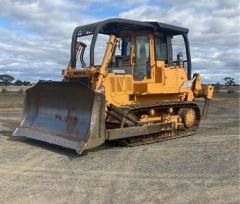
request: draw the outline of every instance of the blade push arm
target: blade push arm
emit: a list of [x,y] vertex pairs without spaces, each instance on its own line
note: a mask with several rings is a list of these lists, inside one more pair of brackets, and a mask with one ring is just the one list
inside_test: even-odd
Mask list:
[[102,88],[102,84],[107,74],[107,68],[110,61],[116,45],[118,41],[118,40],[115,35],[110,35],[109,41],[108,41],[106,50],[102,61],[99,73],[98,81],[96,87],[96,91],[98,91]]
[[194,78],[192,86],[192,90],[195,97],[202,97],[206,99],[211,100],[213,98],[213,94],[214,88],[211,84],[210,86],[209,84],[204,87],[202,86],[202,82],[199,74],[194,74]]
[[192,90],[193,94],[196,98],[201,97],[205,98],[205,101],[202,113],[202,118],[205,119],[207,118],[208,112],[210,101],[213,97],[214,88],[211,84],[210,86],[209,84],[204,87],[202,85],[201,79],[199,74],[195,74],[192,86]]

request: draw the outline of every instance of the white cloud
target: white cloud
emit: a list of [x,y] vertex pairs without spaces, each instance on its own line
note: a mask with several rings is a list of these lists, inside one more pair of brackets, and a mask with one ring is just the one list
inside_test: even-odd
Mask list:
[[142,5],[121,13],[120,16],[124,18],[129,18],[138,20],[153,21],[158,21],[185,27],[189,28],[190,30],[189,36],[191,45],[193,66],[195,72],[201,72],[204,70],[206,71],[202,74],[205,80],[208,80],[211,74],[218,72],[218,76],[214,74],[210,79],[215,81],[222,81],[223,78],[227,76],[235,76],[238,83],[240,82],[239,78],[240,76],[239,70],[240,66],[239,40],[240,30],[238,26],[240,19],[239,15],[235,15],[240,12],[240,5],[234,1],[230,1],[226,4],[225,1],[218,1],[214,0],[210,1],[203,0],[199,1],[188,1],[178,0],[180,1],[167,0],[173,5],[169,8],[164,8],[160,6],[150,5]]
[[[221,0],[201,0],[197,1],[187,0],[155,0],[153,5],[150,0],[131,1],[133,0],[124,0],[120,2],[107,0],[84,0],[78,1],[56,0],[52,1],[46,0],[37,1],[31,0],[1,0],[0,16],[7,21],[7,26],[0,28],[0,72],[10,73],[14,74],[16,78],[31,80],[46,79],[61,79],[61,71],[66,65],[69,59],[71,35],[74,28],[79,25],[101,20],[96,16],[89,14],[91,7],[95,3],[105,5],[109,8],[114,8],[121,9],[120,17],[140,20],[159,21],[189,28],[193,63],[196,72],[202,73],[206,80],[211,79],[218,81],[227,76],[234,76],[239,79],[239,36],[240,32],[238,26],[240,19],[239,15],[240,11],[240,5],[238,1],[232,0],[225,1]],[[217,72],[212,78],[208,77]],[[101,53],[97,53],[98,59]]]

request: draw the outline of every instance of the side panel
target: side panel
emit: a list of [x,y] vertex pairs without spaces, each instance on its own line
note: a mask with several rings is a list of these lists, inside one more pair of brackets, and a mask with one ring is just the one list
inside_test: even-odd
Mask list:
[[124,75],[119,74],[109,73],[106,78],[104,83],[105,89],[105,93],[107,102],[114,104],[118,106],[124,104],[130,104],[129,97],[133,92],[133,82],[132,75]]
[[105,97],[101,94],[95,92],[94,100],[92,108],[92,113],[90,127],[90,136],[85,149],[89,149],[100,145],[104,143],[105,141],[105,133],[106,135],[105,128]]

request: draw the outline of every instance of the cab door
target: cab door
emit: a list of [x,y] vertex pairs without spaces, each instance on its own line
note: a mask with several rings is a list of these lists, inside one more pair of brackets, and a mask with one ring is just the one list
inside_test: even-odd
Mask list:
[[149,35],[137,35],[135,38],[135,60],[133,72],[133,79],[136,81],[142,81],[146,75],[148,78],[151,74],[150,63],[150,40]]

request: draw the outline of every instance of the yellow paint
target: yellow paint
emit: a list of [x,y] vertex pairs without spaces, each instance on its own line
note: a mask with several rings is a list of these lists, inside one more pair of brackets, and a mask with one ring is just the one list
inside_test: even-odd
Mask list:
[[103,88],[107,103],[110,103],[119,106],[133,104],[151,103],[170,100],[175,101],[185,100],[190,101],[194,100],[195,97],[204,97],[210,99],[212,98],[213,88],[212,86],[206,86],[205,90],[202,87],[200,76],[196,75],[193,81],[189,83],[185,69],[174,66],[170,66],[163,61],[155,60],[154,37],[154,33],[150,32],[132,32],[127,34],[131,36],[131,47],[129,59],[123,61],[123,65],[130,67],[130,69],[134,70],[134,65],[136,41],[136,35],[145,35],[149,36],[150,43],[150,64],[151,70],[150,77],[146,77],[141,81],[135,81],[132,74],[113,73],[109,73],[107,68],[112,56],[115,56],[113,52],[117,42],[117,38],[111,34],[104,56],[102,63],[100,67],[90,67],[86,69],[72,69],[69,67],[63,71],[64,77],[67,79],[85,77],[87,76],[91,78],[91,88],[94,89]]

